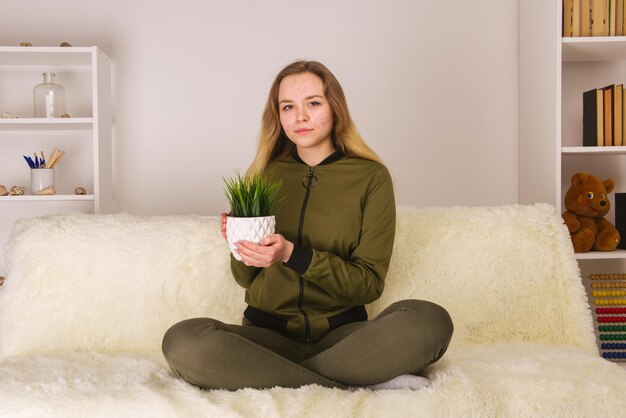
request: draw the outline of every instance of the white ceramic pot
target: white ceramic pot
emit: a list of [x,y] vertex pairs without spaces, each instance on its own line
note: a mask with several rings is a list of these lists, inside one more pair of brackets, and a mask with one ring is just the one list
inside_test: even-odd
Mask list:
[[236,253],[236,243],[243,240],[257,244],[266,236],[274,234],[275,230],[275,216],[269,216],[265,217],[227,217],[226,231],[227,235],[227,241],[230,249],[233,255],[237,260],[241,260],[240,256]]

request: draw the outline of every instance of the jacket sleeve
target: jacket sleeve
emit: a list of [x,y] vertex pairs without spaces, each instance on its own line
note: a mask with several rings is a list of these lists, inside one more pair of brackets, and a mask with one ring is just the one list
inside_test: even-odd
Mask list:
[[236,282],[245,289],[249,288],[254,280],[258,275],[262,269],[257,267],[247,266],[242,262],[235,259],[232,254],[230,256],[231,260],[230,265],[231,271]]
[[370,303],[380,297],[384,287],[384,280],[387,273],[392,252],[395,233],[396,209],[392,182],[388,171],[384,168],[373,178],[368,187],[364,205],[359,244],[352,253],[348,261],[332,253],[304,248],[296,245],[292,256],[286,265],[294,270],[304,279],[334,295],[338,303],[355,306]]

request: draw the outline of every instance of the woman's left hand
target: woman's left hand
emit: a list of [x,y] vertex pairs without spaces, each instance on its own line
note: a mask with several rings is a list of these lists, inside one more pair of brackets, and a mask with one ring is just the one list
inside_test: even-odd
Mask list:
[[287,262],[291,256],[294,245],[279,234],[273,234],[262,239],[259,245],[246,241],[241,241],[237,243],[237,250],[243,261],[244,265],[264,268],[270,266],[278,261]]

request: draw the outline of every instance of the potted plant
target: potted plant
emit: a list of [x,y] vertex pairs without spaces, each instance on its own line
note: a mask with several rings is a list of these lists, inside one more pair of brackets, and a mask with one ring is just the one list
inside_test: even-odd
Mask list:
[[261,174],[255,174],[251,176],[241,176],[237,171],[235,177],[228,179],[223,179],[225,183],[225,193],[231,209],[230,216],[227,217],[227,241],[232,254],[238,260],[242,260],[236,251],[236,243],[243,240],[257,244],[265,237],[275,232],[275,211],[283,199],[276,199],[283,182]]

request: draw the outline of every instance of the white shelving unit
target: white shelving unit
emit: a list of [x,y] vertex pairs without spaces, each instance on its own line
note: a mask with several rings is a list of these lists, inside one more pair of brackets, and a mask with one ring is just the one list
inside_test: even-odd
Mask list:
[[[617,183],[614,192],[626,192],[626,147],[582,147],[582,96],[583,92],[612,84],[626,84],[626,37],[604,37],[562,38],[562,0],[523,0],[520,5],[520,203],[546,202],[555,206],[559,212],[564,212],[563,199],[574,173],[581,171],[597,175],[604,179],[611,178]],[[626,272],[626,251],[618,250],[613,252],[593,252],[576,254],[584,284],[589,294],[591,289],[588,275],[594,273],[613,273]],[[613,208],[606,217],[612,222],[616,222]]]
[[[0,276],[5,276],[4,247],[15,221],[19,218],[62,213],[109,213],[114,211],[112,184],[111,103],[111,60],[96,47],[0,47],[0,112],[8,112],[17,115],[17,119],[0,119],[0,183],[9,189],[13,186],[22,186],[26,188],[25,196],[0,196]],[[42,72],[55,72],[56,82],[64,86],[66,93],[66,109],[72,118],[33,118],[33,87],[42,82]],[[30,170],[22,156],[44,151],[49,156],[53,148],[63,149],[66,153],[55,170],[55,186],[58,194],[50,196],[34,196],[30,190]],[[85,187],[87,195],[74,195],[74,189],[79,186]]]
[[[573,174],[583,171],[616,181],[615,192],[626,192],[626,146],[616,147],[582,147],[582,93],[591,89],[611,84],[626,84],[626,37],[605,37],[561,38],[561,0],[528,0],[520,3],[520,203],[546,202],[555,206],[559,212],[563,211],[563,198]],[[576,255],[580,260],[626,259],[626,251],[618,251],[609,254],[593,252]],[[614,210],[606,216],[614,223]]]

